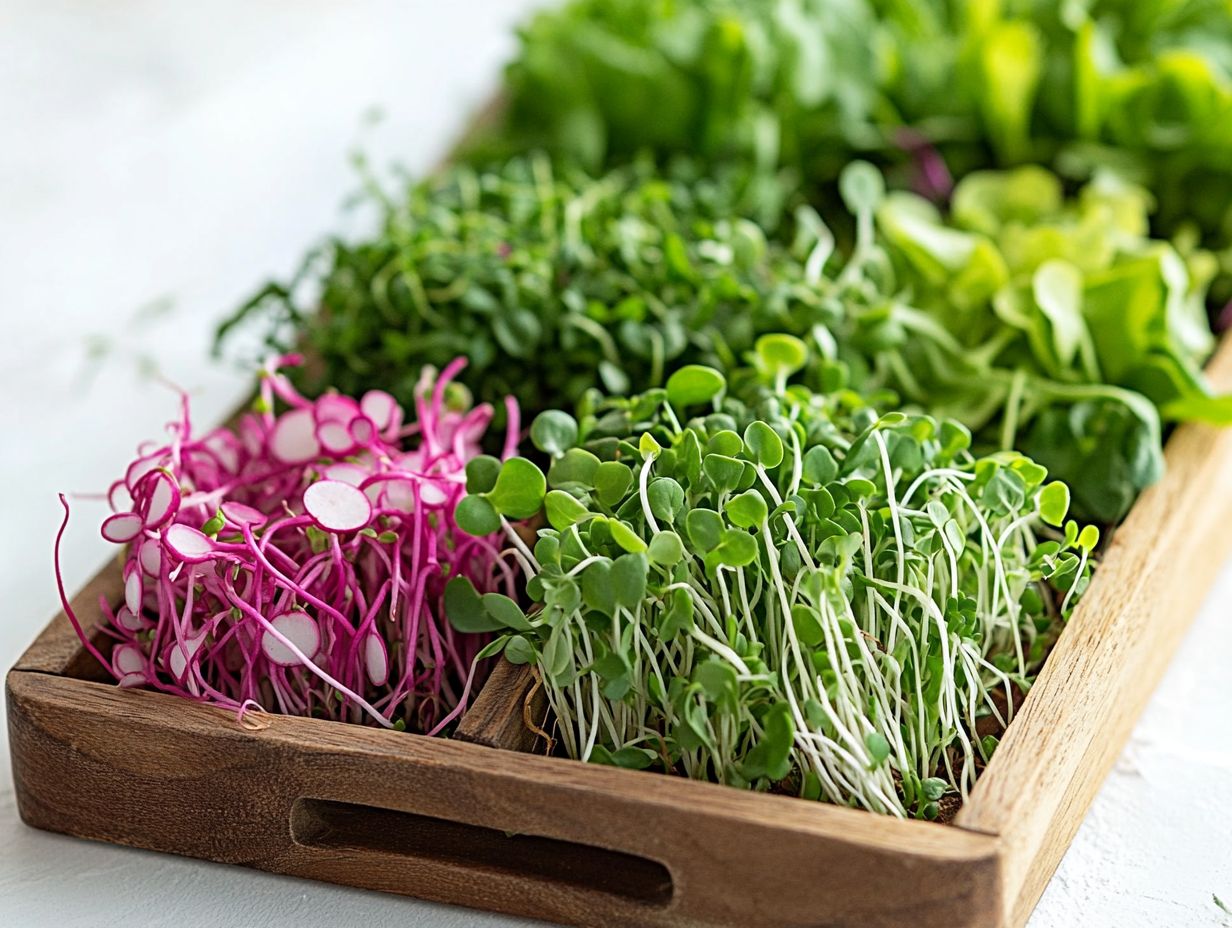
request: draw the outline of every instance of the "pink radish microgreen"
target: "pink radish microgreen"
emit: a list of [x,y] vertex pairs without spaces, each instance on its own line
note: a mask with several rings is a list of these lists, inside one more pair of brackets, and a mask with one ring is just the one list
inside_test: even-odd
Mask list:
[[[497,555],[497,520],[476,537],[456,530],[453,517],[493,409],[452,404],[447,392],[463,362],[452,363],[438,376],[427,370],[415,388],[416,421],[404,426],[402,409],[388,394],[372,391],[357,400],[331,392],[311,401],[297,394],[281,370],[284,361],[263,368],[256,411],[243,416],[235,427],[194,434],[186,398],[167,445],[146,447],[108,498],[127,507],[103,521],[103,538],[124,546],[125,604],[104,603],[103,639],[113,641],[110,658],[83,627],[77,630],[93,653],[123,686],[143,686],[240,711],[252,708],[438,733],[462,713],[484,667],[475,663],[487,640],[480,635],[457,631],[442,619],[448,580],[466,576],[471,590],[515,592],[515,574]],[[523,490],[530,463],[513,461],[496,498],[517,519],[536,509]],[[510,406],[509,422],[516,429],[516,408]]]

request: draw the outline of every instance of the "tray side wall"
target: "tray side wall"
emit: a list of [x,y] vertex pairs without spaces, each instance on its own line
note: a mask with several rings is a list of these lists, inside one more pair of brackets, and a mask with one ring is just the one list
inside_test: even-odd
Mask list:
[[[262,731],[245,730],[226,712],[158,694],[29,671],[13,671],[6,680],[14,774],[20,814],[34,827],[100,840],[576,925],[885,928],[909,923],[918,928],[995,928],[1000,911],[1000,865],[997,839],[931,823],[887,819],[852,810],[674,778],[310,719],[269,716]],[[555,863],[519,860],[517,845],[502,853],[503,832],[553,840],[530,844],[556,856]],[[414,840],[425,816],[443,822],[437,843]],[[464,826],[477,826],[482,846],[469,859]],[[338,803],[349,804],[343,815],[320,816]],[[425,853],[423,848],[446,844],[454,850]],[[387,832],[406,834],[406,848]],[[350,820],[360,831],[337,832]],[[670,888],[654,880],[669,873]],[[387,810],[413,814],[394,819]]]
[[[1146,491],[1113,537],[1090,588],[1042,669],[1037,681],[955,822],[963,828],[1001,836],[1005,864],[1006,926],[1024,926],[1038,900],[1232,548],[1232,430],[1188,424],[1176,430],[1166,449],[1167,468],[1164,480]],[[1207,371],[1214,388],[1232,389],[1232,341],[1226,340]]]

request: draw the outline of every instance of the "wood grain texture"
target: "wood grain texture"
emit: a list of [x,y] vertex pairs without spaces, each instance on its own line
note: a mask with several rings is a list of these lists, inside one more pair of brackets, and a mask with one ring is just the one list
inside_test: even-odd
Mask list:
[[542,732],[548,717],[547,698],[529,665],[513,665],[502,657],[493,669],[482,689],[460,722],[454,737],[461,740],[497,748],[528,753],[545,752],[547,748]]
[[228,712],[153,693],[27,671],[13,671],[6,681],[15,782],[21,816],[33,826],[100,840],[577,925],[604,926],[779,926],[991,928],[999,918],[999,864],[996,838],[927,822],[891,820],[848,809],[668,777],[310,719],[267,717],[264,730],[246,731]]
[[[955,822],[960,827],[1001,837],[1006,897],[1003,922],[1015,928],[1024,925],[1227,556],[1232,542],[1232,430],[1188,424],[1176,430],[1166,448],[1167,470],[1162,481],[1145,492],[1112,538],[1089,589],[1044,666],[1037,681]],[[1232,342],[1225,342],[1207,370],[1214,388],[1232,389]]]

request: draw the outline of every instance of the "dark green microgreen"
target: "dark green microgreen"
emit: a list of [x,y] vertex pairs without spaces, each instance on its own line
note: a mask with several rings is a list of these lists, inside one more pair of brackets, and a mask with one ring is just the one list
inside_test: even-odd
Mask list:
[[724,507],[724,511],[730,521],[735,525],[741,528],[758,528],[768,516],[768,509],[765,500],[758,491],[751,489],[729,500]]
[[875,769],[881,766],[888,759],[892,749],[890,744],[881,732],[869,732],[865,737],[864,741],[870,757],[870,768]]
[[680,562],[684,555],[684,546],[679,536],[673,531],[663,531],[656,534],[648,544],[648,556],[651,562],[663,567],[671,567]]
[[480,494],[489,492],[493,489],[501,469],[501,462],[496,458],[489,455],[480,455],[471,459],[466,466],[467,490],[468,494]]
[[789,706],[784,703],[775,703],[765,712],[762,722],[764,729],[762,736],[748,752],[741,766],[741,774],[750,781],[764,778],[774,781],[783,779],[790,771],[790,751],[796,731]]
[[488,612],[483,599],[478,593],[470,580],[464,577],[455,577],[446,585],[444,599],[445,614],[452,625],[459,631],[471,633],[493,631],[501,628],[503,623]]
[[675,521],[685,504],[685,493],[680,483],[669,477],[661,477],[653,480],[649,483],[647,494],[650,508],[655,517],[670,525]]
[[559,457],[553,459],[549,468],[547,479],[548,485],[555,488],[570,485],[589,487],[593,486],[600,464],[599,459],[590,451],[580,448],[570,448]]
[[769,425],[761,421],[754,421],[746,428],[743,439],[745,447],[755,463],[767,468],[775,468],[782,462],[784,452],[782,440]]
[[720,542],[723,531],[723,521],[717,512],[706,508],[692,509],[687,515],[685,524],[687,536],[694,548],[703,553],[713,550]]
[[508,628],[520,631],[529,631],[531,627],[529,621],[516,602],[506,596],[496,593],[485,593],[481,598],[483,607],[492,621],[498,622],[500,627]]
[[623,499],[633,480],[633,474],[629,467],[619,462],[609,461],[600,464],[594,473],[594,486],[600,502],[604,505],[611,507]]
[[526,664],[534,662],[537,658],[537,653],[528,639],[522,635],[514,635],[509,638],[504,649],[504,655],[512,664]]

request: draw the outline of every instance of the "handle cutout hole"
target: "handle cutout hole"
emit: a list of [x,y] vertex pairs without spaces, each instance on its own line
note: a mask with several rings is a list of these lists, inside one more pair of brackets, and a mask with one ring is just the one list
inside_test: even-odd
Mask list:
[[397,857],[426,859],[461,868],[530,879],[607,894],[639,904],[664,907],[672,900],[673,884],[669,870],[660,863],[631,854],[558,839],[529,835],[508,835],[500,830],[406,812],[319,799],[297,799],[291,814],[292,837],[300,846],[331,850],[361,850]]

